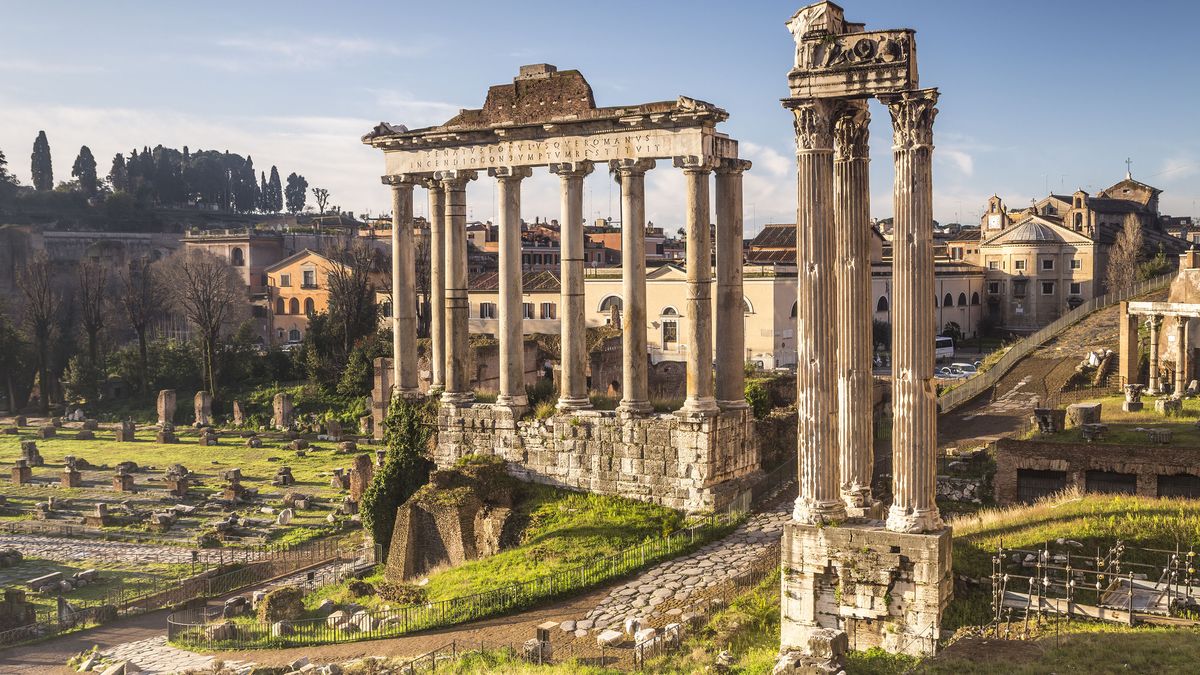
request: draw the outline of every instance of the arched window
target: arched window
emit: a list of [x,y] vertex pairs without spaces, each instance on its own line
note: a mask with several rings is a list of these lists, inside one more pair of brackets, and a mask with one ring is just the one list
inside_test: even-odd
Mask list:
[[978,292],[973,292],[971,299],[971,305],[976,306],[980,304],[980,297]]
[[610,295],[603,298],[599,306],[599,312],[604,313],[608,313],[614,308],[619,310],[623,309],[623,300],[618,296],[614,295]]
[[304,311],[307,316],[312,316],[315,312],[315,304],[312,298],[306,298],[304,302]]
[[286,304],[284,298],[277,298],[275,312],[277,315],[281,315],[285,314],[286,310]]
[[744,313],[749,314],[754,313],[753,307],[747,298],[743,297],[743,305]]
[[936,308],[940,306],[938,297],[935,293],[933,300],[933,304],[934,308]]
[[960,293],[958,299],[957,306],[966,306],[967,302],[967,298],[965,293]]
[[232,266],[240,267],[245,265],[244,255],[243,251],[239,246],[232,249],[230,258]]
[[876,309],[877,312],[887,312],[889,309],[889,304],[888,300],[886,296],[880,296],[877,302]]
[[667,306],[661,311],[660,316],[668,316],[673,317],[678,316],[678,312],[675,308],[671,306]]
[[790,317],[794,319],[797,318],[798,312],[798,303],[793,303],[790,314]]
[[301,339],[301,331],[296,328],[292,328],[288,334],[288,338],[290,342],[299,342]]
[[1083,215],[1080,213],[1076,213],[1074,216],[1074,226],[1076,231],[1082,230],[1083,219]]
[[300,308],[299,302],[297,298],[291,298],[289,302],[289,313],[294,315],[300,313]]
[[954,303],[952,294],[948,293],[944,296],[942,307],[952,307]]

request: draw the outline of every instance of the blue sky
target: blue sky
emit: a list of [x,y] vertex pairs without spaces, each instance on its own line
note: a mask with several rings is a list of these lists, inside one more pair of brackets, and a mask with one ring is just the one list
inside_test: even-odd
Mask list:
[[[357,139],[382,119],[414,127],[440,123],[463,107],[480,107],[489,84],[509,82],[521,64],[547,62],[584,72],[600,105],[634,104],[686,95],[716,103],[732,114],[724,127],[756,166],[746,177],[746,229],[795,218],[793,139],[789,113],[780,107],[795,46],[783,24],[800,2],[522,2],[388,3],[342,2],[71,3],[2,1],[0,29],[0,144],[17,176],[28,183],[31,144],[39,128],[48,131],[58,181],[66,178],[80,144],[89,144],[105,172],[114,153],[157,143],[250,153],[259,167],[302,172],[347,211],[379,213],[391,207],[379,180],[383,158]],[[940,114],[935,127],[935,214],[941,221],[975,221],[989,195],[996,192],[1016,207],[1050,191],[1098,190],[1120,179],[1130,156],[1135,177],[1164,189],[1163,210],[1176,215],[1200,215],[1200,79],[1194,30],[1200,22],[1200,2],[1029,1],[981,2],[863,0],[845,3],[847,18],[878,28],[912,27],[917,30],[921,85],[941,88]],[[873,107],[872,215],[891,215],[890,125],[885,109]],[[647,217],[674,230],[682,222],[681,173],[662,164],[649,178]],[[526,183],[524,218],[558,216],[557,180],[541,172]],[[611,180],[600,172],[588,179],[584,206],[589,216],[605,216],[620,206]],[[471,216],[484,220],[495,215],[492,183],[483,176],[468,192]]]

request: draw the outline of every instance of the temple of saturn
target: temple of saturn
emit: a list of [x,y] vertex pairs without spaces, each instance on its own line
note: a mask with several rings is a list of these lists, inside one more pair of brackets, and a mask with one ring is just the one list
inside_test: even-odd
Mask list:
[[[1181,254],[1178,274],[1173,282],[1166,302],[1134,301],[1121,303],[1118,373],[1121,385],[1126,387],[1129,398],[1136,399],[1137,391],[1129,392],[1130,385],[1141,385],[1147,394],[1183,396],[1196,376],[1194,322],[1200,316],[1200,278],[1200,252],[1194,249]],[[1140,375],[1141,356],[1139,327],[1144,323],[1148,327],[1149,366],[1146,381]]]
[[[791,660],[819,654],[840,643],[859,650],[877,646],[896,653],[932,653],[940,636],[940,617],[952,594],[950,529],[942,522],[935,501],[937,395],[934,383],[932,155],[932,125],[936,115],[937,89],[919,89],[914,30],[864,31],[864,25],[847,22],[840,6],[824,1],[799,10],[787,24],[796,41],[796,61],[789,74],[790,96],[782,101],[793,113],[797,147],[798,370],[797,375],[799,497],[784,534],[782,557],[782,652]],[[868,99],[877,98],[891,113],[893,137],[894,184],[892,502],[887,511],[871,496],[871,316],[868,310],[869,268]]]
[[[466,109],[441,126],[416,130],[380,123],[362,141],[385,152],[384,180],[393,190],[393,293],[396,298],[414,298],[413,201],[416,187],[427,190],[431,229],[432,385],[441,392],[435,460],[442,467],[472,453],[503,455],[513,473],[528,480],[647,500],[691,511],[720,508],[737,498],[760,471],[752,419],[744,398],[744,329],[742,277],[742,174],[751,164],[738,158],[738,143],[715,129],[729,114],[716,106],[690,98],[620,107],[596,107],[590,86],[579,72],[543,64],[524,66],[511,84],[491,86],[482,109]],[[645,240],[645,174],[668,162],[683,171],[686,179],[687,289],[688,334],[686,398],[680,411],[655,415],[648,394],[648,372]],[[522,186],[540,166],[557,175],[561,191],[561,375],[556,414],[545,420],[530,419],[524,384],[520,231]],[[621,398],[616,411],[591,410],[586,378],[583,236],[583,178],[606,163],[621,192],[623,329]],[[499,391],[494,405],[475,402],[469,383],[466,216],[466,185],[484,175],[494,180],[499,206]],[[395,302],[392,389],[401,396],[419,396],[415,302]],[[710,182],[715,182],[715,214],[710,214]],[[709,256],[715,245],[715,276]]]

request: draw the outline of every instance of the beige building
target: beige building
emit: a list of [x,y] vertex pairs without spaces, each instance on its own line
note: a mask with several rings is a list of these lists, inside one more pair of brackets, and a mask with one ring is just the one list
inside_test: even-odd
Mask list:
[[982,218],[978,257],[987,274],[986,305],[988,319],[996,326],[1011,331],[1034,331],[1088,300],[1105,293],[1108,251],[1128,221],[1140,223],[1147,258],[1162,250],[1171,261],[1188,246],[1188,242],[1170,235],[1163,226],[1163,219],[1158,212],[1158,196],[1162,191],[1128,177],[1094,196],[1081,190],[1069,195],[1051,194],[1021,210],[1009,211],[999,196],[992,196]]

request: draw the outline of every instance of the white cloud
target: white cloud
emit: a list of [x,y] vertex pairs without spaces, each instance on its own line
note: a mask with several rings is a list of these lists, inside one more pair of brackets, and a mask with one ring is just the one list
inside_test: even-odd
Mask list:
[[1155,174],[1150,177],[1161,177],[1162,183],[1168,183],[1185,179],[1200,173],[1200,162],[1193,156],[1178,155],[1166,159]]
[[973,175],[974,171],[974,161],[972,155],[963,150],[941,147],[934,155],[935,161],[938,161],[949,164],[962,177],[969,177]]
[[60,63],[45,62],[28,59],[0,59],[0,72],[58,75],[89,74],[104,72],[105,68],[96,64]]
[[417,99],[408,92],[388,89],[369,89],[366,91],[375,98],[375,108],[387,117],[387,121],[405,125],[412,129],[442,124],[459,113],[464,106],[445,102]]

